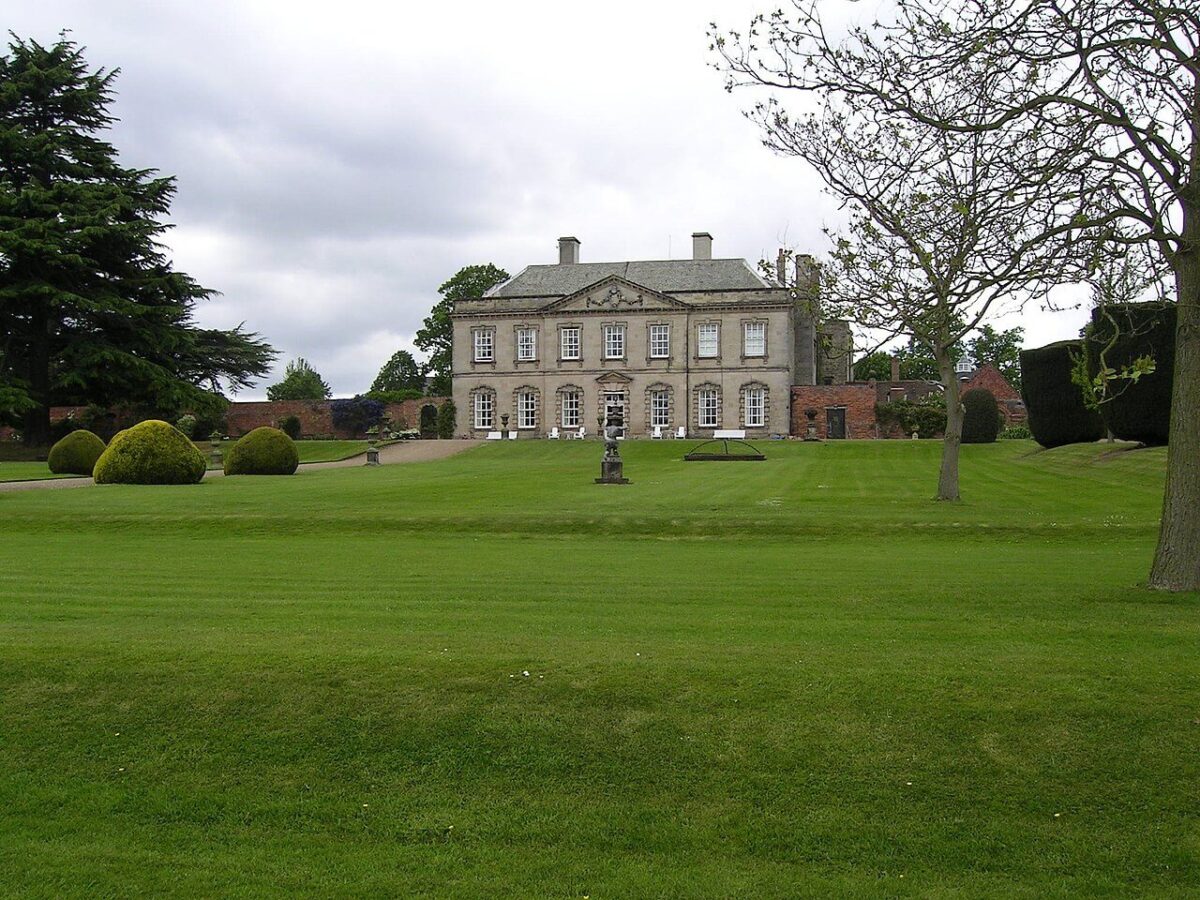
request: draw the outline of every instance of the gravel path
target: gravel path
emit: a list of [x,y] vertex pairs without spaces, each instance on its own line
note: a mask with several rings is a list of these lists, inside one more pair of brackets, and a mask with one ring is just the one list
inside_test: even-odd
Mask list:
[[[380,464],[394,464],[432,461],[446,458],[479,446],[482,442],[466,440],[399,441],[380,448]],[[34,490],[61,489],[91,486],[95,483],[91,478],[79,477],[0,483],[0,493]],[[299,467],[297,475],[323,469],[365,466],[366,452],[344,460],[304,464]],[[225,476],[221,470],[208,470],[205,475],[206,480]]]

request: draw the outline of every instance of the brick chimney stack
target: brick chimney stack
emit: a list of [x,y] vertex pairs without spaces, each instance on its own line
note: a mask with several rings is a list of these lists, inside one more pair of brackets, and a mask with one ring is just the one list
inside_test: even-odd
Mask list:
[[896,355],[892,355],[890,359],[891,371],[891,381],[895,383],[900,381],[900,358]]

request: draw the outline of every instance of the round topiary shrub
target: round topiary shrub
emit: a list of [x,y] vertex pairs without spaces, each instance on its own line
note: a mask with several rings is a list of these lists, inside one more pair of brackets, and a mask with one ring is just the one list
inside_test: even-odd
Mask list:
[[192,442],[177,429],[168,423],[160,420],[146,420],[116,434],[95,465],[94,478],[97,484],[194,484],[202,480],[205,470],[205,458]]
[[51,472],[57,474],[74,474],[91,476],[97,461],[105,450],[105,444],[98,436],[87,430],[77,430],[68,434],[53,445],[48,456],[48,465]]
[[1041,348],[1021,351],[1022,395],[1028,414],[1028,426],[1034,439],[1046,449],[1074,443],[1095,442],[1104,436],[1105,428],[1098,412],[1086,406],[1081,388],[1071,380],[1076,359],[1083,353],[1082,341],[1061,341]]
[[281,430],[267,426],[262,426],[251,431],[236,442],[225,458],[224,471],[226,475],[292,475],[299,465],[298,453],[292,439]]
[[964,413],[962,428],[962,443],[988,443],[996,441],[1000,429],[1001,415],[995,396],[986,388],[975,388],[966,392],[962,398]]

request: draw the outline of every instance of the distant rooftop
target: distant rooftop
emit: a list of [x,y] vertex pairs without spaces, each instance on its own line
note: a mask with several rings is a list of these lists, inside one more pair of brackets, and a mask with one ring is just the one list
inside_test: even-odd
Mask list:
[[508,281],[494,288],[485,295],[489,297],[543,297],[562,296],[573,293],[614,274],[635,283],[660,292],[712,291],[743,289],[759,289],[776,287],[757,274],[744,259],[684,259],[673,260],[578,263],[529,266]]

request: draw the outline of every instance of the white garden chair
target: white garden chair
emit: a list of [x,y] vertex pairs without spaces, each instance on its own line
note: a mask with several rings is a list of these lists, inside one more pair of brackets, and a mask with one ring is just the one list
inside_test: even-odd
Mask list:
[[659,440],[663,439],[663,431],[662,426],[654,426],[651,437],[654,439]]
[[556,440],[560,438],[558,426],[553,427],[548,435],[548,439]]

